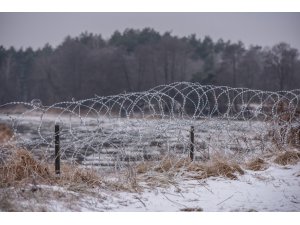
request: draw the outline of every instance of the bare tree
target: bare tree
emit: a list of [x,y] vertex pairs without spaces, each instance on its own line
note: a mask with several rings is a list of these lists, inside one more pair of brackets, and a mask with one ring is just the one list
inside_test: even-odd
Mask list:
[[272,75],[278,85],[279,90],[283,90],[290,86],[293,81],[294,73],[295,73],[296,65],[298,57],[298,50],[294,48],[292,48],[289,44],[285,43],[279,43],[269,50],[266,50],[265,55],[265,68],[266,72]]

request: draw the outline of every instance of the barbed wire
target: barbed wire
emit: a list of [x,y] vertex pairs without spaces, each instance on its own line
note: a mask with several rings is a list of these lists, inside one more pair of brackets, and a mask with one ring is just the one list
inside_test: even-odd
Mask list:
[[121,94],[108,96],[98,96],[88,99],[59,102],[45,107],[39,99],[35,99],[30,102],[12,102],[0,106],[0,122],[11,130],[11,134],[4,136],[4,129],[0,130],[0,141],[1,157],[5,158],[5,150],[10,146],[28,149],[37,157],[43,160],[52,160],[54,156],[54,125],[60,125],[60,148],[62,159],[69,162],[76,162],[81,165],[106,167],[111,168],[121,168],[131,163],[160,160],[163,156],[174,155],[181,157],[187,157],[190,151],[191,141],[189,137],[191,126],[195,129],[195,143],[193,143],[195,151],[194,160],[207,160],[211,155],[216,153],[236,157],[257,154],[276,148],[300,148],[300,90],[282,91],[276,92],[208,85],[186,82],[177,82],[167,85],[161,85],[147,91]]

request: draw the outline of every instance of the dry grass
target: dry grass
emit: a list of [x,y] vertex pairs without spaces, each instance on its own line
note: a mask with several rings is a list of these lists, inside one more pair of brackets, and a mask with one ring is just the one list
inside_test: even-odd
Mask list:
[[236,173],[240,174],[244,174],[244,172],[240,166],[237,163],[225,158],[223,158],[219,156],[213,156],[211,160],[207,162],[193,162],[188,158],[179,158],[175,156],[166,156],[156,165],[152,162],[145,162],[138,164],[135,168],[138,175],[144,174],[151,171],[156,173],[154,176],[152,172],[152,177],[147,177],[147,180],[153,181],[159,181],[157,177],[163,177],[159,174],[166,174],[169,176],[163,176],[164,180],[167,178],[171,179],[171,177],[181,172],[184,174],[186,172],[192,173],[192,178],[199,179],[203,179],[211,177],[216,177],[220,176],[232,179],[237,179]]
[[144,174],[150,171],[154,171],[160,173],[166,173],[177,172],[181,169],[187,167],[191,162],[192,161],[188,158],[180,158],[174,155],[169,155],[162,157],[162,159],[161,160],[157,162],[149,161],[142,162],[138,164],[134,168],[137,174]]
[[267,164],[264,160],[260,158],[255,158],[257,159],[254,159],[247,163],[246,166],[247,169],[255,171],[259,171],[267,169]]
[[300,160],[300,152],[292,151],[287,151],[277,156],[274,161],[276,163],[282,165],[295,164],[299,162]]
[[13,134],[13,132],[8,126],[4,124],[0,124],[0,144],[3,143],[7,142],[8,141],[12,138]]
[[86,186],[92,187],[99,186],[103,183],[99,176],[97,172],[97,171],[90,169],[85,168],[81,168],[76,165],[65,164],[63,165],[62,165],[60,178],[55,180],[58,184],[65,185],[71,184],[75,185],[82,184]]
[[300,128],[299,124],[300,112],[300,108],[294,109],[289,106],[288,102],[281,101],[277,106],[277,110],[278,116],[274,121],[276,125],[280,127],[278,130],[273,129],[270,133],[271,136],[274,143],[281,149],[283,145],[283,140],[286,140],[289,145],[299,148],[300,146]]
[[142,188],[140,187],[136,187],[128,182],[112,181],[103,181],[104,185],[105,183],[105,188],[111,191],[117,191],[133,192],[137,192]]
[[83,184],[88,186],[101,185],[101,179],[97,175],[95,171],[88,169],[82,169],[75,165],[70,165],[66,164],[62,166],[61,171],[62,175],[58,177],[51,168],[51,165],[35,159],[33,155],[28,151],[24,149],[18,149],[13,151],[9,158],[6,160],[5,164],[0,166],[0,187],[16,186],[20,184],[33,183],[51,184],[62,185],[81,185]]
[[178,158],[178,157],[173,155],[169,155],[169,156],[164,157],[159,164],[155,167],[154,168],[155,171],[160,173],[167,172],[177,172],[181,169],[187,166],[191,163],[191,160],[188,158]]
[[[205,179],[211,177],[223,177],[231,179],[238,179],[238,175],[242,175],[245,173],[238,163],[229,158],[225,158],[219,155],[213,155],[210,160],[205,162],[197,161],[191,162],[189,158],[179,158],[174,155],[165,156],[159,161],[151,161],[143,162],[131,167],[127,170],[121,171],[119,175],[115,174],[110,178],[117,178],[108,180],[107,175],[101,179],[99,171],[80,167],[80,165],[74,165],[63,163],[61,167],[61,175],[58,177],[54,172],[54,166],[38,160],[28,151],[24,149],[19,149],[13,151],[4,165],[0,166],[0,187],[16,186],[20,184],[42,184],[64,186],[70,187],[74,190],[81,190],[94,187],[101,187],[117,191],[139,191],[143,186],[143,182],[150,186],[166,186],[176,183],[176,178],[179,174],[194,179]],[[287,152],[278,156],[275,161],[280,164],[284,165],[299,161],[300,156],[300,152]],[[266,168],[267,164],[263,159],[257,158],[246,164],[246,168],[252,170],[262,170]]]
[[236,173],[242,175],[245,173],[237,163],[231,162],[229,160],[219,159],[214,159],[210,161],[209,162],[200,164],[194,163],[193,163],[186,169],[190,172],[196,172],[197,174],[192,176],[193,178],[198,179],[203,179],[211,177],[217,177],[219,176],[231,179],[237,179],[237,177]]
[[300,146],[300,126],[296,127],[293,127],[289,129],[288,136],[288,140],[291,145],[299,148]]
[[146,173],[151,170],[152,167],[153,169],[154,163],[150,162],[141,162],[143,163],[139,163],[135,168],[137,174],[142,174]]
[[19,150],[14,151],[5,164],[0,167],[0,186],[10,186],[16,183],[20,183],[22,181],[34,178],[37,179],[47,179],[50,177],[49,168],[45,165],[42,164],[33,158],[32,154],[26,150],[22,149],[17,149]]
[[280,126],[282,127],[278,130],[274,130],[269,132],[269,134],[272,138],[272,140],[279,149],[282,149],[284,142],[283,140],[286,140],[287,144],[288,144],[293,147],[300,149],[300,126],[290,127],[290,125],[287,121],[287,123]]

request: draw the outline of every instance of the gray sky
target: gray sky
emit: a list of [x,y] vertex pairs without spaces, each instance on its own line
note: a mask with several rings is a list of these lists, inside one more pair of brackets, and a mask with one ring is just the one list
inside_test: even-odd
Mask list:
[[194,33],[200,38],[209,35],[215,40],[220,39],[236,41],[240,40],[247,45],[256,44],[264,46],[270,46],[281,41],[287,42],[300,50],[300,13],[0,13],[0,45],[7,47],[13,46],[17,48],[33,47],[35,49],[49,43],[53,46],[60,44],[67,35],[76,36],[85,31],[101,34],[106,40],[116,30],[122,31],[126,28],[139,28],[150,27],[162,33],[166,31],[172,31],[172,35],[185,36]]

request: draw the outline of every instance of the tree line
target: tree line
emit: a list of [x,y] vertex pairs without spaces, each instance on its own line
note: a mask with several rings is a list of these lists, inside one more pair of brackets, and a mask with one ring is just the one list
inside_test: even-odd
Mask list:
[[140,29],[127,29],[123,32],[115,31],[108,40],[104,40],[101,35],[85,32],[77,37],[66,37],[60,45],[54,48],[47,43],[43,48],[35,50],[31,48],[17,50],[12,47],[7,49],[0,45],[0,104],[12,101],[29,101],[35,98],[41,99],[43,104],[51,104],[58,101],[70,101],[73,97],[77,100],[96,96],[109,95],[127,92],[142,91],[161,84],[166,84],[178,81],[187,81],[198,82],[202,84],[225,85],[233,87],[244,87],[265,90],[286,90],[300,88],[300,63],[298,50],[283,42],[270,47],[253,46],[247,47],[240,41],[235,43],[221,39],[214,41],[208,36],[199,39],[195,34],[185,37],[179,37],[169,32],[162,34],[150,28]]

